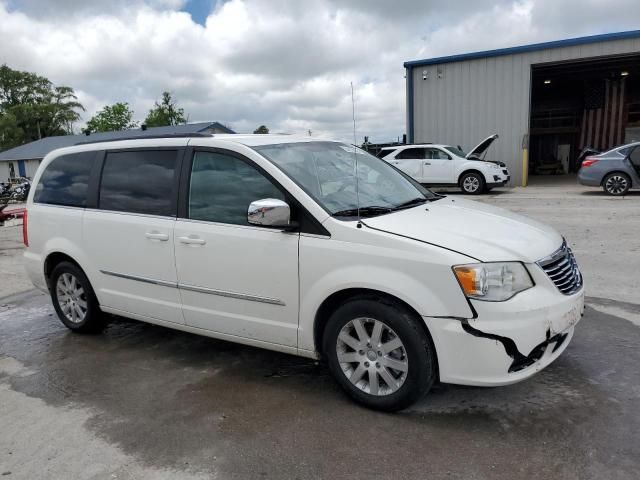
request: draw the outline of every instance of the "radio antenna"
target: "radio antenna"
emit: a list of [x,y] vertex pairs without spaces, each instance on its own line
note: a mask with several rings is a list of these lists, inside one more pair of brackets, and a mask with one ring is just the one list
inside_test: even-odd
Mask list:
[[353,131],[353,147],[355,174],[356,205],[357,217],[357,228],[362,228],[360,212],[359,190],[358,167],[358,155],[356,150],[357,146],[356,131],[355,106],[355,102],[353,82],[351,80],[350,84],[351,88],[352,109]]

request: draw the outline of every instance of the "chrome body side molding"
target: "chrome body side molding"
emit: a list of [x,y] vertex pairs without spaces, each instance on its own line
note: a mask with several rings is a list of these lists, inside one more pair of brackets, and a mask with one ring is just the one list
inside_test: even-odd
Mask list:
[[285,306],[286,304],[281,300],[273,298],[241,293],[227,291],[171,282],[127,274],[118,273],[105,270],[99,270],[103,274],[135,281],[169,287],[189,291],[214,295],[225,297],[270,304],[274,305]]

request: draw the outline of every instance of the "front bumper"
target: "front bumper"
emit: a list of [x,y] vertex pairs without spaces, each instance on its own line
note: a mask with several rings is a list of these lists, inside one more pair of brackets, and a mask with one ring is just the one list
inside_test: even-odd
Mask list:
[[438,357],[441,382],[448,383],[482,386],[494,386],[510,384],[526,379],[553,362],[567,347],[573,335],[575,326],[582,316],[584,308],[584,290],[568,296],[560,293],[539,267],[532,265],[530,269],[537,285],[505,302],[493,302],[471,301],[478,318],[465,319],[434,317],[423,317],[432,335]]
[[488,188],[501,187],[507,184],[510,179],[510,175],[506,169],[504,169],[499,173],[490,174],[487,179],[486,185]]

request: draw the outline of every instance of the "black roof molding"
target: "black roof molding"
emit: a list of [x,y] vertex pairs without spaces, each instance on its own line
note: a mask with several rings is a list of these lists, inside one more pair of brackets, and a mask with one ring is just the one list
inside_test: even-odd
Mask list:
[[207,138],[214,137],[214,134],[202,133],[195,132],[193,133],[179,133],[175,134],[153,135],[140,135],[108,139],[94,140],[84,141],[75,143],[74,145],[80,145],[101,143],[116,142],[127,140],[145,140],[152,139],[175,138],[209,137]]

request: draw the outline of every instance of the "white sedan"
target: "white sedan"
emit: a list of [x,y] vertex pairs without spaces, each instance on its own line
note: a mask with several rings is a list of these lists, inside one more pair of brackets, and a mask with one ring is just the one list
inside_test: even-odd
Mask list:
[[377,156],[398,168],[422,184],[430,186],[456,186],[462,189],[465,194],[480,194],[488,191],[493,188],[506,185],[510,179],[510,174],[504,163],[484,159],[486,152],[499,135],[495,134],[484,140],[467,154],[459,148],[441,144],[420,144],[402,145],[383,148]]

